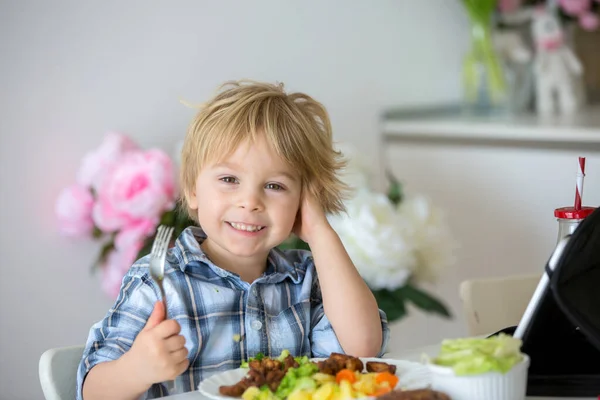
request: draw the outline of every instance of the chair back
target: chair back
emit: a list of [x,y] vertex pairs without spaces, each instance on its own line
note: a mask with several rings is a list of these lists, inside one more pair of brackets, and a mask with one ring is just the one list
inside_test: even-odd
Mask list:
[[43,392],[46,400],[72,400],[76,398],[76,380],[78,367],[82,357],[84,349],[83,345],[73,346],[49,349],[42,354],[39,363],[39,377]]
[[537,274],[466,280],[460,284],[460,295],[463,305],[463,309],[466,317],[469,335],[475,336],[491,334],[505,328],[518,325],[521,318],[542,276],[542,271]]

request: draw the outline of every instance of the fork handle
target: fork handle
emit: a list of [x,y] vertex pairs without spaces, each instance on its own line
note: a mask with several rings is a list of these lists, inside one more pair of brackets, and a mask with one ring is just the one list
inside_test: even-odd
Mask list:
[[[165,312],[165,320],[168,319],[168,310],[167,305],[166,294],[164,289],[162,280],[158,280],[158,285],[160,290]],[[169,395],[172,395],[180,393],[176,384],[176,380],[166,381],[165,384],[166,388]]]
[[160,281],[158,285],[161,293],[162,301],[164,306],[165,314],[165,320],[168,319],[168,313],[166,296],[165,291],[163,287],[162,281]]

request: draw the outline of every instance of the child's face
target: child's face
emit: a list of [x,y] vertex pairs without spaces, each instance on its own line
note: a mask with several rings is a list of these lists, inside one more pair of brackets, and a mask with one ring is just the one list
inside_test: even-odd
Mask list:
[[291,233],[299,207],[301,195],[301,184],[299,175],[272,150],[261,136],[255,143],[247,142],[239,146],[231,156],[216,163],[203,167],[196,181],[195,190],[190,199],[189,203],[192,208],[197,209],[199,223],[207,235],[206,243],[209,249],[226,258],[245,257],[266,257],[270,250],[283,242]]

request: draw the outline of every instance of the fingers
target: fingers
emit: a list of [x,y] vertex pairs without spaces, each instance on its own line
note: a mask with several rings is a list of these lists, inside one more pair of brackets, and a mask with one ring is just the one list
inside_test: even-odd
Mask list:
[[156,335],[161,339],[165,339],[175,335],[179,334],[181,330],[179,323],[175,320],[165,320],[156,326],[154,330]]
[[175,379],[186,371],[189,366],[189,361],[186,357],[184,360],[174,365],[169,369],[170,371],[168,378],[169,379]]
[[184,347],[176,351],[172,352],[170,356],[173,361],[177,363],[180,363],[187,359],[188,354],[188,350]]
[[181,335],[176,335],[178,336],[172,336],[165,340],[165,346],[166,350],[170,352],[174,352],[179,350],[183,348],[185,348],[185,337]]
[[143,329],[144,330],[148,330],[153,328],[158,325],[165,320],[165,314],[164,303],[160,301],[155,302],[153,310],[148,319]]

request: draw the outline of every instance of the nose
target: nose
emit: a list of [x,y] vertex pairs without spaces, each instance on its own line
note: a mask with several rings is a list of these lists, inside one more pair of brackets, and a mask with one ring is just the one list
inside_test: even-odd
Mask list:
[[238,199],[238,207],[245,209],[252,212],[260,211],[264,209],[264,207],[262,195],[262,191],[257,190],[253,189],[247,189],[240,192],[240,195]]

